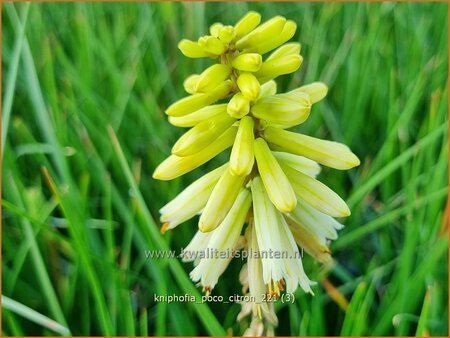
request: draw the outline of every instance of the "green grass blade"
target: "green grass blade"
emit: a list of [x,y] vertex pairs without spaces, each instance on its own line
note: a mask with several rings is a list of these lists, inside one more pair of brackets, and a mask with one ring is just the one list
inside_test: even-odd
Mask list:
[[22,304],[6,296],[2,295],[1,300],[2,304],[2,308],[8,310],[17,314],[46,328],[63,336],[70,336],[70,330],[66,327],[55,321]]
[[27,2],[24,7],[21,14],[21,19],[22,24],[16,33],[15,42],[12,59],[8,72],[8,76],[6,82],[6,86],[5,92],[3,96],[2,113],[2,146],[1,150],[3,159],[4,147],[5,146],[9,128],[9,123],[14,96],[19,65],[20,58],[25,38],[25,29],[27,21],[30,4],[31,3]]

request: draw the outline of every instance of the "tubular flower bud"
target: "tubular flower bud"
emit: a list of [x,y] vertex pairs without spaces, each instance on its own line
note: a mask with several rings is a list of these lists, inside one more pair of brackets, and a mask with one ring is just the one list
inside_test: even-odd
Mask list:
[[227,104],[219,104],[207,106],[194,112],[184,116],[177,117],[169,116],[169,121],[172,125],[180,127],[190,127],[194,126],[203,121],[210,118],[213,118],[219,115],[225,114],[227,110]]
[[246,35],[252,31],[259,25],[261,20],[261,16],[259,13],[251,11],[252,12],[249,12],[236,24],[234,28],[235,30],[236,38],[239,39],[245,35]]
[[200,109],[221,99],[225,97],[229,94],[231,87],[231,83],[227,81],[217,86],[215,89],[210,92],[206,93],[195,94],[184,98],[176,102],[167,108],[166,113],[168,115],[177,117],[186,115]]
[[180,176],[192,170],[205,163],[232,145],[237,132],[237,127],[230,127],[227,131],[222,134],[219,138],[197,153],[196,154],[184,157],[180,157],[175,155],[171,155],[156,168],[153,174],[153,178],[161,180],[170,180]]
[[227,106],[227,113],[232,117],[237,118],[241,118],[249,113],[250,109],[250,104],[249,99],[247,99],[242,93],[238,93],[234,95],[230,101]]
[[299,55],[287,55],[279,58],[271,59],[264,62],[261,67],[259,71],[254,74],[261,82],[265,82],[281,75],[288,74],[298,70],[301,65],[303,58]]
[[[220,276],[231,262],[230,251],[244,250],[249,254],[240,274],[243,292],[255,297],[255,302],[244,303],[238,319],[253,312],[254,318],[246,333],[273,335],[273,327],[278,323],[272,303],[264,300],[280,298],[283,292],[294,293],[298,287],[311,294],[314,283],[305,275],[299,246],[321,263],[328,263],[332,261],[328,242],[337,238],[337,233],[343,226],[332,217],[349,217],[350,211],[344,200],[324,184],[316,179],[323,165],[342,170],[350,169],[360,164],[359,159],[346,145],[284,130],[302,123],[314,112],[313,105],[326,97],[328,87],[320,82],[313,82],[287,92],[277,94],[277,84],[274,79],[282,75],[295,72],[302,64],[301,47],[299,43],[286,43],[296,32],[297,24],[278,15],[261,24],[261,14],[249,12],[233,26],[215,22],[210,28],[209,35],[200,37],[196,42],[184,39],[177,45],[184,55],[193,58],[208,57],[217,62],[200,73],[187,77],[183,85],[189,95],[170,105],[166,111],[170,123],[176,126],[192,128],[183,134],[173,146],[172,154],[155,169],[153,177],[160,180],[171,180],[197,168],[228,148],[232,146],[228,163],[200,177],[160,210],[163,233],[198,215],[198,230],[182,255],[183,261],[194,261],[194,268],[190,275],[208,295],[218,282]],[[219,250],[219,257],[198,257],[189,253]],[[270,251],[284,254],[281,259],[267,256]],[[263,59],[263,53],[272,53]]]
[[295,222],[292,218],[286,217],[286,221],[293,236],[297,244],[303,248],[308,254],[312,256],[317,260],[322,263],[331,263],[331,258],[330,251],[326,244],[320,242],[320,240],[315,234],[311,232],[300,224]]
[[215,229],[223,221],[234,202],[242,186],[246,176],[238,176],[234,175],[227,169],[223,174],[214,188],[202,214],[201,214],[199,222],[199,230],[203,232],[209,232]]
[[286,19],[280,16],[276,16],[258,27],[246,35],[236,42],[236,47],[239,49],[248,49],[259,45],[265,42],[270,39],[274,36],[280,34],[284,26]]
[[185,91],[190,94],[194,94],[197,93],[196,89],[196,85],[199,78],[199,76],[198,74],[194,74],[186,78],[186,79],[183,84]]
[[333,217],[346,217],[350,215],[350,211],[347,205],[339,196],[324,184],[307,175],[293,169],[287,166],[282,165],[283,170],[287,176],[294,190],[298,197],[318,210]]
[[310,282],[303,270],[302,264],[300,259],[294,259],[299,256],[298,249],[292,234],[289,230],[285,221],[275,208],[270,199],[259,177],[255,177],[251,182],[251,186],[254,210],[254,223],[257,241],[259,248],[261,252],[268,252],[271,250],[280,252],[284,251],[288,253],[287,258],[279,260],[262,257],[263,279],[266,285],[267,283],[271,296],[280,296],[280,285],[279,281],[286,280],[287,291],[291,292],[296,289],[299,283],[306,292],[311,292]]
[[[266,293],[266,286],[264,282],[263,275],[263,269],[261,260],[255,257],[256,255],[252,254],[260,251],[259,249],[255,227],[251,223],[247,229],[246,234],[248,245],[248,255],[249,257],[247,261],[247,274],[248,286],[250,294],[255,298],[257,304],[261,304],[267,308],[267,304],[263,302],[263,298]],[[258,313],[257,308],[254,312]]]
[[247,98],[248,100],[252,101],[256,100],[259,96],[260,92],[260,84],[254,75],[250,73],[241,73],[237,80],[237,84],[243,96]]
[[304,122],[308,118],[311,108],[311,104],[308,95],[301,93],[292,94],[288,93],[289,94],[280,94],[264,97],[258,100],[251,109],[253,116],[275,124],[288,125],[296,125]]
[[199,76],[196,82],[195,88],[196,92],[208,92],[214,89],[223,82],[228,79],[231,73],[232,69],[229,65],[216,64],[206,69],[203,73],[199,75]]
[[184,262],[189,262],[193,261],[196,267],[201,260],[196,253],[202,252],[206,249],[213,232],[205,233],[197,231],[192,239],[186,247],[181,254],[182,260]]
[[345,145],[340,143],[318,139],[308,136],[271,127],[269,127],[264,130],[264,138],[270,143],[280,147],[291,153],[304,156],[326,166],[343,170],[350,169],[360,164],[360,162],[356,155],[352,153],[350,149]]
[[310,176],[314,178],[320,173],[321,167],[315,162],[305,157],[285,152],[275,152],[274,150],[273,154],[277,160],[281,163]]
[[238,70],[243,71],[250,72],[254,72],[258,71],[261,67],[262,63],[262,57],[260,54],[254,53],[244,53],[246,54],[241,54],[236,57],[232,62],[232,66]]
[[250,117],[247,116],[242,118],[239,124],[238,131],[236,137],[235,142],[232,149],[230,157],[230,171],[234,174],[240,176],[244,176],[249,175],[253,167],[254,161],[254,120]]
[[211,139],[216,139],[236,121],[236,120],[226,114],[205,120],[194,127],[180,137],[179,139],[174,145],[172,149],[172,153],[178,156],[188,156],[196,153],[203,149],[211,143]]
[[288,213],[295,208],[297,201],[294,191],[288,179],[281,168],[276,159],[271,152],[267,144],[262,138],[255,139],[255,155],[258,166],[259,172],[263,181],[270,199],[277,209],[284,213]]
[[316,103],[320,101],[326,96],[328,91],[328,87],[323,83],[319,82],[315,82],[310,84],[302,86],[295,90],[291,91],[291,93],[296,92],[302,92],[308,94],[310,98],[312,104]]
[[215,185],[227,167],[228,165],[226,164],[212,171],[194,182],[186,188],[174,199],[159,210],[161,214],[160,220],[165,224],[165,228],[162,229],[163,233],[167,230],[172,229],[182,223],[190,219],[200,212],[204,208]]
[[287,222],[297,243],[304,248],[306,252],[314,257],[322,263],[329,263],[331,260],[330,251],[327,245],[328,240],[332,240],[337,239],[337,230],[343,229],[343,225],[338,222],[333,218],[319,211],[305,203],[298,203],[296,208],[289,215],[285,216]]
[[[248,189],[242,188],[233,205],[228,213],[218,228],[211,233],[206,249],[211,252],[226,251],[232,252],[238,243],[239,237],[251,204],[251,195]],[[201,280],[201,284],[207,289],[212,289],[217,283],[220,276],[225,270],[232,258],[231,255],[227,257],[209,257],[201,260],[199,264],[193,270],[190,275],[193,281],[197,281]]]
[[281,45],[285,42],[292,38],[296,30],[296,26],[295,22],[288,20],[290,21],[286,21],[280,33],[274,34],[266,39],[267,40],[262,40],[263,42],[259,44],[255,44],[246,49],[246,52],[256,52],[262,54],[264,54]]
[[275,81],[271,80],[261,85],[260,94],[259,98],[275,95],[277,91],[277,85]]
[[299,55],[301,50],[301,46],[300,43],[289,43],[281,46],[271,53],[272,54],[268,57],[266,61],[275,59],[291,55]]
[[[312,233],[316,235],[319,240],[321,244],[326,244],[328,239],[334,240],[338,238],[337,231],[342,229],[343,225],[338,222],[332,217],[317,210],[306,203],[298,203],[296,208],[287,216],[291,218],[297,223],[301,224],[304,228],[309,230]],[[316,226],[321,223],[320,227]]]
[[209,57],[213,55],[207,52],[197,43],[193,41],[186,39],[184,39],[179,42],[178,47],[183,54],[188,57],[192,58],[196,58]]

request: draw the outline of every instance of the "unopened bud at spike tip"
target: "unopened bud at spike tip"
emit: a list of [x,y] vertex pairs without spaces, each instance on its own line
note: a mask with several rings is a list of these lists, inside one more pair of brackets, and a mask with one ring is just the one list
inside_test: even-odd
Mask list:
[[301,44],[299,43],[288,43],[283,45],[278,48],[273,52],[269,56],[266,61],[290,55],[299,55],[301,50]]
[[219,31],[224,27],[222,23],[213,23],[215,24],[211,25],[209,30],[211,35],[214,37],[218,38],[219,36]]
[[233,26],[223,26],[219,31],[218,36],[221,41],[226,44],[230,43],[233,40],[235,36],[235,32]]
[[256,28],[259,24],[261,20],[261,16],[258,12],[250,11],[234,26],[236,37],[238,39],[249,33]]
[[273,37],[281,33],[286,22],[285,18],[281,16],[277,16],[267,21],[246,35],[236,42],[236,48],[241,49],[251,48],[262,44]]
[[250,46],[249,48],[244,51],[248,52],[256,52],[262,54],[264,54],[278,47],[293,37],[295,33],[297,27],[294,21],[289,20],[288,22],[287,20],[279,33],[274,33],[261,43]]

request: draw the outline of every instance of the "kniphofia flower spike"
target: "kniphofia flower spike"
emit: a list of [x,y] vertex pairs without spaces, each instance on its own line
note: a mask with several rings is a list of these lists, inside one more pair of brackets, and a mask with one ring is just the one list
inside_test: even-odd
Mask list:
[[[337,230],[344,227],[333,218],[350,216],[350,210],[344,201],[328,187],[316,179],[322,165],[341,170],[351,169],[361,163],[346,145],[293,132],[287,130],[304,122],[309,117],[313,105],[326,97],[328,87],[320,82],[307,84],[285,93],[277,93],[276,77],[297,71],[303,62],[300,43],[285,43],[295,35],[296,23],[279,15],[261,24],[261,15],[250,11],[234,26],[215,23],[210,28],[210,34],[193,41],[184,39],[177,45],[184,55],[191,58],[208,58],[216,62],[199,74],[193,74],[184,81],[184,87],[188,95],[166,108],[170,124],[190,128],[173,146],[171,155],[156,168],[153,178],[163,180],[171,180],[199,167],[230,147],[229,161],[195,181],[161,209],[162,232],[172,229],[195,216],[200,214],[197,233],[184,251],[235,252],[242,249],[249,254],[240,276],[244,292],[252,296],[252,302],[245,304],[240,317],[252,310],[254,315],[247,334],[262,334],[266,323],[266,333],[270,333],[277,321],[271,304],[263,301],[267,293],[277,299],[284,290],[292,294],[299,286],[306,292],[312,293],[312,283],[304,272],[299,247],[322,263],[330,262],[329,240],[337,239]],[[195,267],[190,277],[202,286],[205,292],[211,292],[231,260],[233,255],[219,255],[199,258],[194,256],[184,257],[184,261],[194,261]],[[282,258],[268,257],[269,251],[283,253]]]

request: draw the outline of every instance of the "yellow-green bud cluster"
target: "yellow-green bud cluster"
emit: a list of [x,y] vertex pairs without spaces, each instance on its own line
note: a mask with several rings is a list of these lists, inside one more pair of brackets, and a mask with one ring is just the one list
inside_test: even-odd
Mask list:
[[[255,12],[250,12],[233,26],[216,23],[210,27],[210,34],[193,41],[184,39],[177,46],[185,56],[192,58],[207,57],[217,62],[198,74],[193,74],[184,81],[184,88],[189,95],[170,105],[166,110],[170,124],[181,127],[191,127],[173,146],[171,155],[156,168],[153,177],[162,180],[173,179],[198,167],[232,146],[229,162],[194,182],[172,201],[161,209],[162,231],[166,231],[199,214],[199,231],[188,246],[203,250],[207,248],[222,249],[244,248],[248,250],[287,250],[295,256],[299,245],[321,262],[330,261],[327,240],[337,238],[336,230],[343,227],[332,218],[350,216],[350,210],[340,197],[316,178],[320,171],[320,164],[343,170],[359,165],[359,159],[343,144],[319,139],[285,130],[302,123],[309,117],[312,105],[326,97],[328,87],[318,81],[278,95],[274,78],[297,71],[302,63],[300,43],[285,43],[295,35],[296,23],[278,15],[260,25],[261,15]],[[284,287],[292,293],[299,285],[309,293],[311,283],[302,270],[301,258],[280,260],[249,260],[245,266],[249,293],[255,294],[261,290],[278,296]],[[231,259],[201,259],[190,276],[209,292],[214,286]],[[248,224],[243,235],[241,233],[244,223]]]

